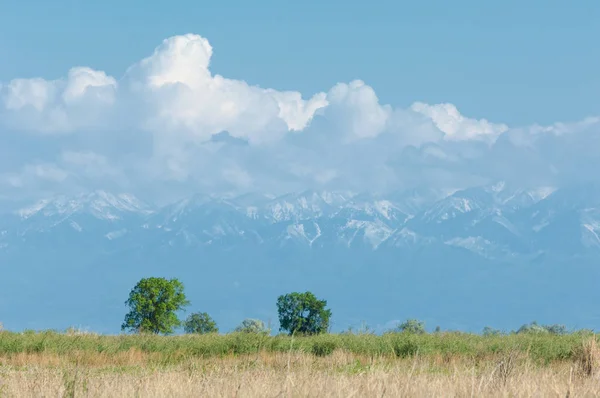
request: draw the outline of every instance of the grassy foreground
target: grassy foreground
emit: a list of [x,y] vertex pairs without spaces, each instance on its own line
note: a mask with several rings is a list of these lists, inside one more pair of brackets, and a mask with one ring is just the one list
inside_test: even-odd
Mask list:
[[578,396],[600,396],[600,349],[596,348],[597,337],[591,334],[482,336],[456,333],[444,333],[423,335],[391,334],[381,336],[367,335],[325,335],[309,337],[267,336],[243,334],[189,336],[102,336],[89,334],[29,333],[0,332],[0,396],[249,396],[480,396]]

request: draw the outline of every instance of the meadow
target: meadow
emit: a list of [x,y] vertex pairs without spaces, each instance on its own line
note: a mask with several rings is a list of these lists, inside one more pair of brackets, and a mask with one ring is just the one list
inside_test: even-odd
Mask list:
[[392,333],[382,335],[364,334],[325,334],[305,337],[273,336],[245,333],[169,336],[143,335],[99,335],[76,332],[14,332],[0,332],[0,397],[27,396],[112,396],[206,396],[227,397],[284,396],[288,397],[323,396],[339,397],[426,396],[600,396],[600,348],[596,347],[597,336],[587,331],[562,335],[544,334],[517,334],[485,336],[454,332],[424,334]]

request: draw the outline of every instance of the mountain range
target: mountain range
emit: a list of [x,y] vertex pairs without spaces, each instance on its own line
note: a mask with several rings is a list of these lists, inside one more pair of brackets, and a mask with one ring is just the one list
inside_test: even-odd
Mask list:
[[178,277],[183,281],[195,306],[211,310],[226,330],[248,316],[277,322],[273,306],[277,296],[290,290],[312,290],[331,301],[334,313],[334,328],[341,329],[365,321],[382,330],[397,320],[418,316],[432,326],[475,330],[486,325],[509,328],[533,320],[568,323],[573,327],[600,327],[600,314],[592,303],[600,298],[594,286],[600,282],[597,264],[600,259],[600,187],[590,186],[515,188],[499,183],[450,192],[425,188],[383,194],[309,191],[278,196],[256,193],[237,196],[194,195],[164,206],[156,206],[130,195],[97,191],[71,196],[55,196],[0,214],[0,322],[12,329],[81,326],[104,332],[118,332],[128,290],[141,277],[158,275]]

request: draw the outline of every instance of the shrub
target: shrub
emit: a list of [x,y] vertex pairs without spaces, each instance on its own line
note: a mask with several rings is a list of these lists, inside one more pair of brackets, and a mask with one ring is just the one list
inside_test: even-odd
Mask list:
[[551,334],[559,335],[563,335],[567,334],[567,330],[565,325],[557,324],[553,324],[555,325],[548,325],[544,326],[548,331]]
[[415,319],[409,319],[398,326],[396,330],[397,332],[413,334],[426,334],[425,323]]
[[324,341],[323,341],[318,340],[313,343],[312,349],[312,353],[317,356],[322,357],[327,356],[333,353],[333,352],[337,347],[336,343],[333,341],[328,340]]
[[540,325],[538,325],[536,321],[532,322],[533,323],[523,325],[518,329],[516,333],[519,334],[549,334],[549,331],[544,326]]
[[240,325],[235,328],[234,332],[244,333],[248,333],[266,335],[270,334],[271,330],[265,326],[265,325],[261,320],[253,319],[245,319]]
[[419,346],[416,342],[409,340],[404,341],[402,340],[396,340],[393,345],[393,349],[394,353],[397,357],[404,358],[415,356],[419,350]]
[[491,328],[493,327],[486,326],[485,328],[484,326],[483,333],[482,331],[483,336],[498,336],[503,334],[503,332],[497,329]]
[[518,333],[544,334],[564,335],[568,333],[565,325],[556,324],[550,325],[540,325],[535,322],[521,326],[517,332]]
[[184,324],[184,331],[189,334],[200,334],[217,333],[218,329],[216,323],[208,314],[204,312],[205,313],[194,313],[189,316],[186,320]]

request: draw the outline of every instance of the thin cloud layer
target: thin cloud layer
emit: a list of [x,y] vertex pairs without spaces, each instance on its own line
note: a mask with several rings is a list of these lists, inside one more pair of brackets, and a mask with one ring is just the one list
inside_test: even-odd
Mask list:
[[326,91],[307,97],[298,92],[263,88],[213,73],[210,68],[213,49],[208,40],[198,35],[189,34],[166,39],[146,58],[133,65],[119,78],[88,67],[75,67],[60,79],[20,78],[0,84],[0,188],[6,196],[22,197],[103,188],[159,197],[167,191],[175,195],[201,191],[224,192],[268,191],[274,193],[306,189],[337,189],[389,191],[421,185],[439,188],[456,188],[503,179],[516,184],[562,184],[573,180],[594,181],[598,179],[594,171],[600,164],[598,130],[600,119],[593,117],[574,123],[557,123],[552,126],[509,127],[505,124],[463,116],[454,105],[416,102],[406,109],[380,103],[374,88],[359,80],[338,84]]

